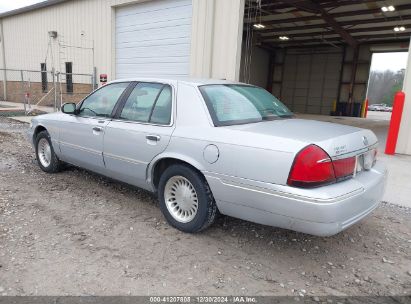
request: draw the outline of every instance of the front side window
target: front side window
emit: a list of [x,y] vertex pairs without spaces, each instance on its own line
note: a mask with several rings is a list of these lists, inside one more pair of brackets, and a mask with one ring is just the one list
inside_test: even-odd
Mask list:
[[240,124],[264,121],[287,117],[291,117],[293,114],[285,105],[267,91],[258,87],[247,85],[204,85],[199,88],[205,100],[215,125],[218,126]]
[[171,117],[172,91],[170,86],[157,83],[138,83],[129,96],[120,115],[120,119],[122,119],[139,122],[158,124],[169,124]]
[[101,88],[86,98],[81,105],[78,116],[83,116],[110,117],[111,114],[118,100],[127,87],[128,87],[129,83],[113,83]]

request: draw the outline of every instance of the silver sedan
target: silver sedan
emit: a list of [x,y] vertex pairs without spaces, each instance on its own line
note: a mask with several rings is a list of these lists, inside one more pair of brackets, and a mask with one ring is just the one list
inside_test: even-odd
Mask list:
[[33,119],[29,132],[29,138],[35,149],[39,166],[44,172],[57,173],[65,162],[153,192],[158,194],[160,207],[167,221],[176,228],[186,232],[198,232],[211,225],[219,212],[226,215],[254,222],[321,236],[333,235],[364,218],[378,206],[385,188],[386,170],[376,159],[377,138],[371,131],[342,125],[298,119],[276,98],[263,89],[246,84],[216,80],[125,79],[112,82],[95,91],[78,104],[66,103],[60,113],[42,115]]

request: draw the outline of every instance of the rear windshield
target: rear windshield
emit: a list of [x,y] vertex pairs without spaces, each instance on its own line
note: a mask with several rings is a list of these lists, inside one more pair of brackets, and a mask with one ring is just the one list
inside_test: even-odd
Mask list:
[[215,126],[223,126],[258,122],[271,120],[293,116],[292,112],[279,100],[264,89],[258,87],[247,85],[231,85],[220,84],[216,85],[208,85],[200,86],[199,88],[204,98]]

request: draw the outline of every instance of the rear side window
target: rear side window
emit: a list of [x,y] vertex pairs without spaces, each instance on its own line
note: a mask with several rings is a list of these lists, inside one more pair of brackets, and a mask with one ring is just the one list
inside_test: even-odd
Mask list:
[[171,87],[167,86],[165,86],[160,94],[156,103],[153,110],[151,117],[150,122],[156,124],[166,124],[164,125],[170,124],[171,119],[172,101],[172,92]]
[[171,87],[167,85],[156,83],[138,83],[131,93],[126,102],[120,115],[120,119],[130,120],[131,121],[158,124],[169,124],[171,119],[171,108],[172,100]]

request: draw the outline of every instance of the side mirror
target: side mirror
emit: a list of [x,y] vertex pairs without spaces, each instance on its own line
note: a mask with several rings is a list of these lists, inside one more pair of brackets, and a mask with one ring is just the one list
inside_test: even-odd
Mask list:
[[61,109],[62,113],[69,114],[76,114],[76,104],[74,103],[67,103],[63,104],[63,105]]

